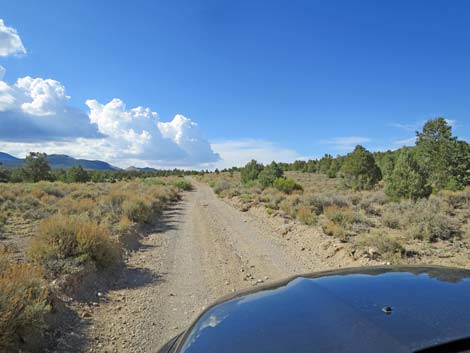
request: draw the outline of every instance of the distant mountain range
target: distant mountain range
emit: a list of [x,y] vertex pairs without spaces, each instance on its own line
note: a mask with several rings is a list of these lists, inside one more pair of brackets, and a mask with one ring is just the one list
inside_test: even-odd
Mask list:
[[[97,160],[76,159],[72,157],[65,155],[56,154],[52,154],[47,156],[50,164],[53,169],[66,169],[71,167],[81,165],[84,169],[91,170],[101,170],[105,171],[120,170],[120,168],[113,166],[106,162]],[[14,157],[6,153],[0,152],[0,164],[7,167],[14,168],[20,167],[24,164],[24,159]]]
[[157,169],[149,167],[139,167],[131,166],[127,168],[124,170],[129,171],[133,171],[148,172],[157,171]]

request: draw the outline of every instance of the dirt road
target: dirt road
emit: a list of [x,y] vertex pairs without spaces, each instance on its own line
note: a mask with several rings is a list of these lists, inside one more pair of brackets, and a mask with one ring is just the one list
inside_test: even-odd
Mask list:
[[202,309],[218,298],[231,292],[287,277],[293,274],[357,264],[343,252],[340,244],[317,234],[305,233],[300,226],[292,227],[287,219],[272,221],[253,213],[242,212],[218,198],[207,185],[196,183],[195,190],[184,195],[183,200],[165,212],[157,229],[143,241],[143,246],[130,257],[127,270],[120,280],[119,289],[109,292],[93,313],[87,333],[89,345],[85,350],[91,352],[155,352],[158,347],[187,327]]

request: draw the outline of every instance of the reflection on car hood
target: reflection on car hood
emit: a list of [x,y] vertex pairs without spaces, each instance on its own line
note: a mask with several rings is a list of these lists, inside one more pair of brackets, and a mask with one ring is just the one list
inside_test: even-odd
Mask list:
[[396,352],[410,352],[445,342],[470,337],[470,271],[433,267],[387,267],[383,268],[355,269],[322,273],[311,276],[301,276],[262,290],[236,296],[226,301],[216,304],[205,311],[187,332],[179,344],[178,353],[273,353]]

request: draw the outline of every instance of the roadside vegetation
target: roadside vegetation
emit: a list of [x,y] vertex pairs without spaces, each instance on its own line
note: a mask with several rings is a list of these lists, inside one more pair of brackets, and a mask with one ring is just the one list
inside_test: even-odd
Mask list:
[[18,183],[0,183],[0,352],[31,351],[42,351],[41,341],[48,329],[48,318],[54,310],[52,303],[62,290],[70,290],[67,283],[80,274],[104,271],[108,273],[123,267],[128,247],[126,242],[128,237],[155,221],[160,213],[170,202],[178,200],[181,192],[192,188],[191,182],[179,177],[161,177],[135,178],[131,180],[94,183],[89,173],[78,167],[66,170],[64,181],[51,181],[51,172],[44,154],[31,153],[22,170],[9,170],[7,175],[21,174],[29,181]]
[[21,167],[8,167],[0,165],[0,183],[14,183],[46,181],[57,181],[65,183],[102,182],[107,182],[126,181],[134,179],[140,179],[175,176],[180,177],[194,175],[200,175],[209,171],[204,171],[173,169],[171,170],[156,170],[152,169],[148,170],[130,169],[123,170],[119,169],[113,170],[86,170],[79,165],[66,169],[51,169],[47,154],[38,152],[30,152]]
[[451,127],[444,118],[437,118],[427,122],[421,132],[417,132],[416,145],[392,151],[371,153],[362,146],[357,146],[350,154],[334,157],[327,155],[318,160],[298,161],[291,163],[272,163],[265,166],[254,160],[241,169],[234,168],[205,175],[201,178],[212,186],[217,194],[241,205],[241,210],[246,211],[253,207],[263,207],[268,215],[287,217],[316,228],[326,236],[337,237],[340,241],[350,244],[354,252],[364,253],[371,258],[403,263],[411,258],[448,248],[466,251],[470,250],[470,147],[468,143],[453,136]]

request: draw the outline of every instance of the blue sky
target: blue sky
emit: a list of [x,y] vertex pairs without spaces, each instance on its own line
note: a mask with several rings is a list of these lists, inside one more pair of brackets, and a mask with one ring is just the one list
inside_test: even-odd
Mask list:
[[[6,69],[4,80],[11,86],[21,77],[52,78],[64,86],[68,95],[67,106],[78,108],[88,115],[95,110],[99,133],[110,132],[101,126],[109,120],[98,115],[113,98],[119,98],[127,107],[114,109],[122,112],[138,106],[147,107],[158,115],[161,122],[170,122],[177,113],[198,124],[198,145],[168,146],[160,141],[148,147],[122,145],[132,152],[104,156],[121,164],[128,163],[154,165],[178,164],[192,166],[238,164],[250,157],[289,159],[347,152],[358,142],[373,150],[398,147],[412,137],[426,119],[441,115],[453,121],[455,134],[468,141],[470,133],[470,3],[466,1],[238,1],[43,1],[7,0],[2,3],[0,18],[20,36],[26,52],[0,57],[0,65]],[[80,152],[72,146],[78,136],[67,134],[57,143],[61,130],[48,135],[53,143],[40,139],[46,150]],[[2,148],[19,154],[28,148],[43,145],[25,145],[24,137],[1,135],[0,139],[9,140]],[[161,148],[184,149],[173,162],[171,153],[160,157]],[[198,157],[182,158],[181,154],[198,149]],[[162,137],[177,139],[169,131],[179,124],[174,123]],[[90,99],[98,103],[93,109],[84,103]],[[117,134],[112,145],[116,150],[118,139],[123,136]],[[85,131],[83,137],[89,139],[92,135]],[[217,152],[225,161],[217,162]],[[81,157],[88,154],[80,147]]]

